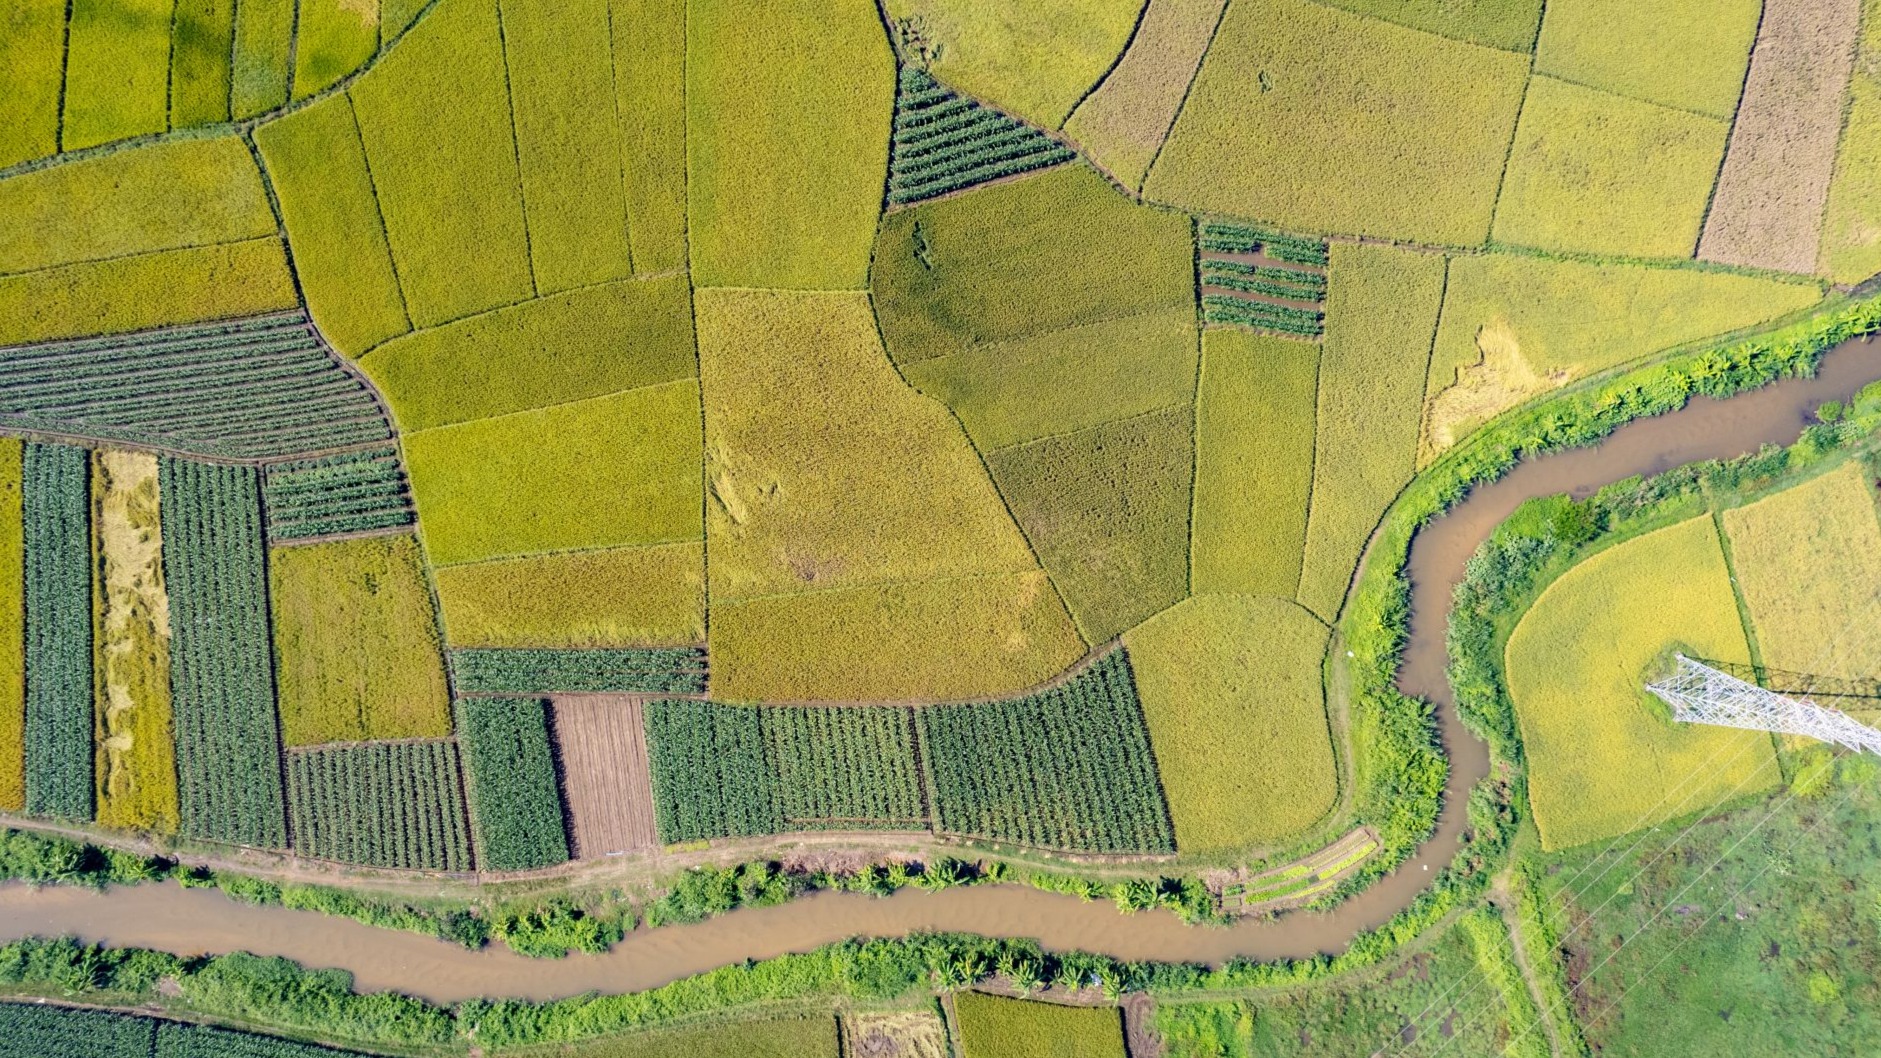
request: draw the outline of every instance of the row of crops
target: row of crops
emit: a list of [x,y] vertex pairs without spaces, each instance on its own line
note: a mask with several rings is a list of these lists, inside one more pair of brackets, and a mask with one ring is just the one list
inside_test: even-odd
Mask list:
[[412,524],[413,513],[408,484],[395,447],[389,445],[326,457],[275,463],[266,466],[263,490],[269,539],[282,541],[393,528]]
[[31,814],[80,821],[92,819],[94,767],[93,674],[89,455],[83,448],[28,443],[23,448],[21,509],[23,518],[25,650],[25,808]]
[[202,1025],[165,1021],[98,1010],[9,1002],[0,1004],[0,1058],[339,1058],[356,1053]]
[[319,747],[290,753],[287,766],[295,850],[311,857],[384,868],[466,871],[471,867],[470,841],[459,781],[457,745],[448,739]]
[[458,704],[458,724],[468,778],[478,857],[482,867],[491,870],[525,870],[563,863],[571,857],[548,722],[548,702],[538,698],[490,697],[461,699]]
[[344,368],[299,311],[135,333],[0,349],[0,425],[15,429],[94,437],[213,457],[274,459],[391,439],[392,427],[366,384]]
[[1071,161],[1075,153],[1037,128],[948,89],[919,67],[901,67],[894,113],[889,169],[888,200],[894,204],[912,203],[993,180]]
[[695,694],[704,692],[707,672],[704,648],[673,648],[573,649],[469,648],[450,651],[450,665],[454,686],[462,693],[541,694],[554,692],[603,693]]
[[665,842],[825,828],[912,827],[931,819],[933,830],[1037,847],[1100,853],[1164,853],[1174,851],[1174,835],[1127,656],[1118,649],[1059,687],[1028,696],[996,702],[920,707],[744,707],[692,700],[652,702],[647,709],[647,729],[658,828]]
[[277,849],[286,846],[281,750],[276,705],[259,472],[252,467],[222,466],[166,457],[159,462],[164,567],[171,633],[171,673],[181,829],[190,836]]
[[1328,245],[1322,240],[1288,235],[1255,226],[1232,222],[1205,220],[1197,225],[1198,277],[1204,321],[1210,324],[1242,326],[1299,338],[1318,339],[1324,330],[1323,304],[1326,296]]

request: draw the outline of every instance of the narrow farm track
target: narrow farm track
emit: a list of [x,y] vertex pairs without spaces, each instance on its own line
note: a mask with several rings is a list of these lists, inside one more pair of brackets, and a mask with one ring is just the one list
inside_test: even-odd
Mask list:
[[1442,734],[1453,765],[1437,832],[1395,873],[1326,914],[1296,914],[1219,929],[1186,928],[1166,911],[1120,916],[1111,906],[1016,886],[956,888],[933,893],[908,888],[887,899],[826,891],[777,907],[743,909],[696,925],[637,930],[605,955],[533,961],[500,949],[469,952],[423,936],[393,932],[305,912],[235,903],[214,890],[142,885],[101,894],[74,888],[0,887],[0,940],[60,933],[90,941],[193,953],[243,950],[292,958],[310,966],[347,968],[364,989],[396,989],[441,1002],[491,995],[545,1000],[591,991],[618,992],[648,988],[726,964],[802,950],[857,935],[895,935],[921,929],[1036,938],[1049,949],[1085,949],[1121,958],[1220,962],[1232,957],[1269,959],[1338,951],[1358,932],[1382,924],[1416,897],[1455,854],[1464,823],[1465,792],[1488,768],[1487,752],[1461,727],[1443,676],[1450,590],[1479,542],[1527,498],[1566,492],[1584,495],[1610,482],[1699,460],[1735,456],[1767,443],[1788,444],[1798,436],[1808,413],[1823,400],[1844,398],[1881,374],[1881,345],[1864,338],[1831,350],[1815,379],[1785,381],[1729,400],[1694,399],[1684,410],[1623,426],[1598,447],[1566,451],[1520,465],[1496,484],[1485,486],[1417,536],[1409,560],[1414,609],[1400,684],[1438,703]]

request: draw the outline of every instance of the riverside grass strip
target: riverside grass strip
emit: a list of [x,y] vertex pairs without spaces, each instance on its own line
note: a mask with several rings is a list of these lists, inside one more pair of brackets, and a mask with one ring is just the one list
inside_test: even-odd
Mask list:
[[699,694],[705,690],[707,652],[701,647],[597,649],[463,648],[450,651],[450,665],[457,692],[510,694],[608,692],[668,694]]
[[339,366],[303,313],[294,311],[126,334],[0,349],[0,423],[13,428],[90,436],[197,455],[249,459],[277,458],[349,445],[390,440],[391,427],[365,384]]
[[164,572],[170,607],[172,704],[174,716],[182,833],[193,837],[272,848],[286,846],[279,734],[268,610],[259,474],[254,468],[212,465],[165,456],[159,463]]
[[24,544],[25,654],[25,809],[28,814],[88,822],[94,813],[93,670],[89,452],[77,447],[31,443],[24,446],[22,512]]
[[461,699],[457,704],[458,724],[469,785],[471,816],[479,863],[487,870],[525,870],[552,866],[570,859],[570,847],[564,825],[564,803],[558,787],[556,765],[548,727],[548,702],[539,698],[493,697]]
[[888,200],[892,204],[905,204],[1072,160],[1075,153],[1035,128],[996,109],[959,95],[916,66],[903,66],[899,72],[889,164]]
[[460,872],[471,868],[471,846],[460,787],[458,747],[452,740],[430,740],[321,747],[288,754],[289,797],[296,851],[313,857],[373,867]]
[[268,518],[267,529],[270,540],[283,541],[343,533],[355,533],[410,525],[413,519],[409,487],[395,447],[390,445],[328,457],[271,464],[265,468],[263,495]]
[[924,770],[932,787],[935,830],[1022,845],[1095,853],[1166,853],[1175,851],[1174,834],[1127,654],[1118,649],[1061,685],[1039,693],[1003,701],[922,708],[919,715]]

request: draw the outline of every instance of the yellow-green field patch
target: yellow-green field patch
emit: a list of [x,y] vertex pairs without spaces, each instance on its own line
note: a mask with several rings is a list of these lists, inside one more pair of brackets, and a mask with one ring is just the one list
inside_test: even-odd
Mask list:
[[696,376],[689,287],[684,277],[611,283],[524,302],[397,338],[372,351],[359,363],[386,396],[401,429],[408,432],[551,405]]
[[229,120],[230,112],[235,0],[177,0],[171,36],[169,113],[172,130],[214,124]]
[[0,279],[0,346],[279,311],[298,305],[281,242],[272,236],[246,241],[117,258],[108,261],[52,268]]
[[256,128],[255,139],[269,173],[295,256],[296,269],[312,317],[330,343],[341,352],[353,357],[410,328],[349,96],[337,94]]
[[1185,405],[985,453],[986,467],[1088,643],[1104,642],[1184,597],[1188,590],[1189,519],[1194,455],[1192,410]]
[[700,290],[696,298],[706,428],[710,595],[717,600],[863,584],[1032,570],[1037,564],[961,428],[943,406],[911,390],[897,376],[881,349],[865,293]]
[[438,568],[434,573],[447,636],[453,647],[531,647],[572,648],[685,645],[704,641],[704,543],[684,542],[659,546],[611,548],[529,556]]
[[1114,1007],[1072,1007],[991,996],[974,992],[961,992],[953,997],[963,1058],[1125,1058],[1120,1012]]
[[405,452],[421,526],[431,561],[442,565],[538,552],[699,539],[701,532],[699,384],[686,380],[561,405],[406,434]]
[[711,602],[711,695],[724,701],[839,701],[880,702],[957,699],[1008,694],[1050,680],[1078,659],[1086,649],[1045,573],[1034,571],[775,595],[733,602]]
[[1881,0],[1863,0],[1861,27],[1848,95],[1848,101],[1822,226],[1819,269],[1837,283],[1857,283],[1881,271]]
[[1500,242],[1564,251],[1650,257],[1689,257],[1693,253],[1729,132],[1729,122],[1636,100],[1538,75],[1530,84],[1497,207],[1493,237]]
[[296,100],[322,91],[357,69],[373,56],[379,44],[378,0],[297,0],[295,32],[295,65],[292,94]]
[[70,151],[140,135],[162,133],[168,128],[169,58],[173,0],[71,0],[66,35],[66,58],[61,150]]
[[255,164],[239,138],[225,137],[154,144],[60,164],[0,181],[0,215],[8,219],[0,228],[0,275],[141,253],[244,240],[272,234],[276,228]]
[[1497,186],[1528,69],[1526,56],[1447,39],[1302,0],[1238,0],[1231,4],[1175,126],[1144,186],[1146,196],[1196,210],[1246,217],[1296,230],[1356,233],[1447,244],[1476,245],[1488,234]]
[[928,67],[937,79],[1038,125],[1056,129],[1125,50],[1145,0],[1015,0],[994,6],[967,0],[885,0],[887,14],[904,27],[905,46],[932,56]]
[[1188,217],[1133,203],[1088,167],[1067,166],[893,213],[884,218],[876,244],[870,280],[888,351],[899,367],[995,342],[1159,310],[1190,309],[1194,303],[1193,239]]
[[1852,461],[1837,470],[1722,515],[1739,590],[1750,613],[1762,662],[1771,668],[1802,673],[1860,679],[1881,675],[1881,529],[1863,466]]
[[1723,554],[1712,519],[1701,516],[1614,546],[1579,563],[1546,588],[1509,636],[1505,670],[1530,767],[1530,796],[1544,848],[1554,850],[1606,838],[1698,811],[1732,797],[1768,789],[1779,779],[1768,734],[1674,723],[1642,687],[1652,668],[1675,647],[1693,656],[1743,664],[1750,660]]
[[1331,250],[1326,332],[1319,363],[1312,492],[1298,599],[1328,622],[1339,612],[1361,551],[1384,511],[1413,473],[1429,354],[1442,299],[1445,265],[1443,258],[1390,247],[1336,243]]
[[0,3],[0,168],[57,153],[63,71],[66,4],[63,0],[5,0]]
[[1425,452],[1441,451],[1477,425],[1514,404],[1567,381],[1679,345],[1761,323],[1809,305],[1821,296],[1817,286],[1716,271],[1628,264],[1601,264],[1514,254],[1459,256],[1450,262],[1443,310],[1430,367]]
[[16,438],[0,438],[0,810],[18,811],[24,808],[24,609],[22,489],[22,443]]
[[914,387],[950,406],[981,451],[1088,428],[1109,421],[1191,402],[1194,393],[1197,355],[1197,327],[1191,306],[1045,332],[1036,336],[983,344],[964,351],[907,364],[902,373]]
[[1228,0],[1149,0],[1126,52],[1097,88],[1081,101],[1063,128],[1085,154],[1131,189],[1140,189],[1153,159],[1168,135]]
[[437,625],[415,537],[399,535],[272,548],[269,559],[282,733],[286,745],[447,736],[450,732],[449,698]]
[[690,0],[688,9],[687,118],[689,245],[697,285],[857,290],[866,284],[870,249],[883,192],[895,85],[895,62],[878,11],[869,0],[779,0],[764,6],[761,16],[737,0]]
[[468,0],[442,0],[386,56],[349,88],[396,268],[413,323],[429,326],[533,296],[532,283],[496,5]]
[[1319,0],[1323,3],[1458,40],[1511,51],[1526,52],[1532,50],[1540,24],[1543,5],[1542,0],[1470,0],[1460,3],[1450,0]]
[[1203,332],[1203,361],[1196,415],[1196,469],[1192,537],[1192,590],[1291,597],[1299,584],[1313,474],[1319,347],[1315,344],[1261,335],[1237,328],[1210,328]]
[[686,268],[686,0],[610,0],[617,114],[620,120],[628,227],[634,268],[641,275]]
[[1339,787],[1324,703],[1321,674],[1328,628],[1291,600],[1246,596],[1212,595],[1187,600],[1124,635],[1181,850],[1192,852],[1219,851],[1284,840],[1310,826],[1332,807]]
[[[532,264],[538,290],[545,293],[627,277],[631,271],[622,169],[623,154],[613,78],[608,0],[502,0],[501,12]],[[643,26],[627,25],[622,32],[643,33]]]
[[1690,110],[1728,122],[1735,114],[1763,6],[1762,0],[1552,0],[1548,3],[1534,59],[1536,72],[1645,101]]
[[232,62],[231,110],[235,118],[244,119],[281,106],[288,101],[291,78],[291,49],[296,0],[245,0],[236,4]]

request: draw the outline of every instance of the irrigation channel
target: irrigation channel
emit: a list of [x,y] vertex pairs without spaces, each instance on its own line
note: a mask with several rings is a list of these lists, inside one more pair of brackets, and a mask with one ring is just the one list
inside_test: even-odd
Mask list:
[[1766,443],[1791,444],[1818,403],[1846,397],[1881,374],[1881,343],[1858,338],[1827,353],[1815,378],[1789,380],[1725,400],[1697,398],[1680,411],[1630,423],[1596,447],[1552,454],[1521,464],[1497,483],[1477,489],[1463,503],[1416,535],[1410,555],[1413,613],[1400,682],[1406,692],[1435,700],[1452,768],[1437,833],[1399,870],[1327,914],[1290,914],[1271,921],[1248,920],[1229,928],[1185,927],[1166,911],[1121,916],[1112,905],[1011,885],[958,888],[932,893],[908,888],[887,899],[844,893],[817,893],[782,906],[739,910],[699,924],[636,930],[607,954],[535,961],[499,948],[471,952],[428,937],[375,928],[310,912],[240,904],[214,890],[158,885],[116,888],[103,893],[68,887],[0,886],[0,941],[35,935],[69,934],[90,942],[148,947],[188,954],[242,950],[352,971],[361,989],[393,989],[444,1003],[483,995],[546,999],[588,992],[633,992],[745,959],[762,959],[855,936],[942,930],[1035,938],[1050,949],[1084,949],[1121,958],[1219,962],[1233,956],[1267,959],[1339,951],[1357,932],[1380,925],[1414,899],[1458,850],[1468,788],[1488,772],[1487,750],[1459,722],[1445,677],[1444,637],[1452,589],[1480,541],[1527,498],[1566,492],[1582,497],[1611,482],[1703,459],[1734,457]]

